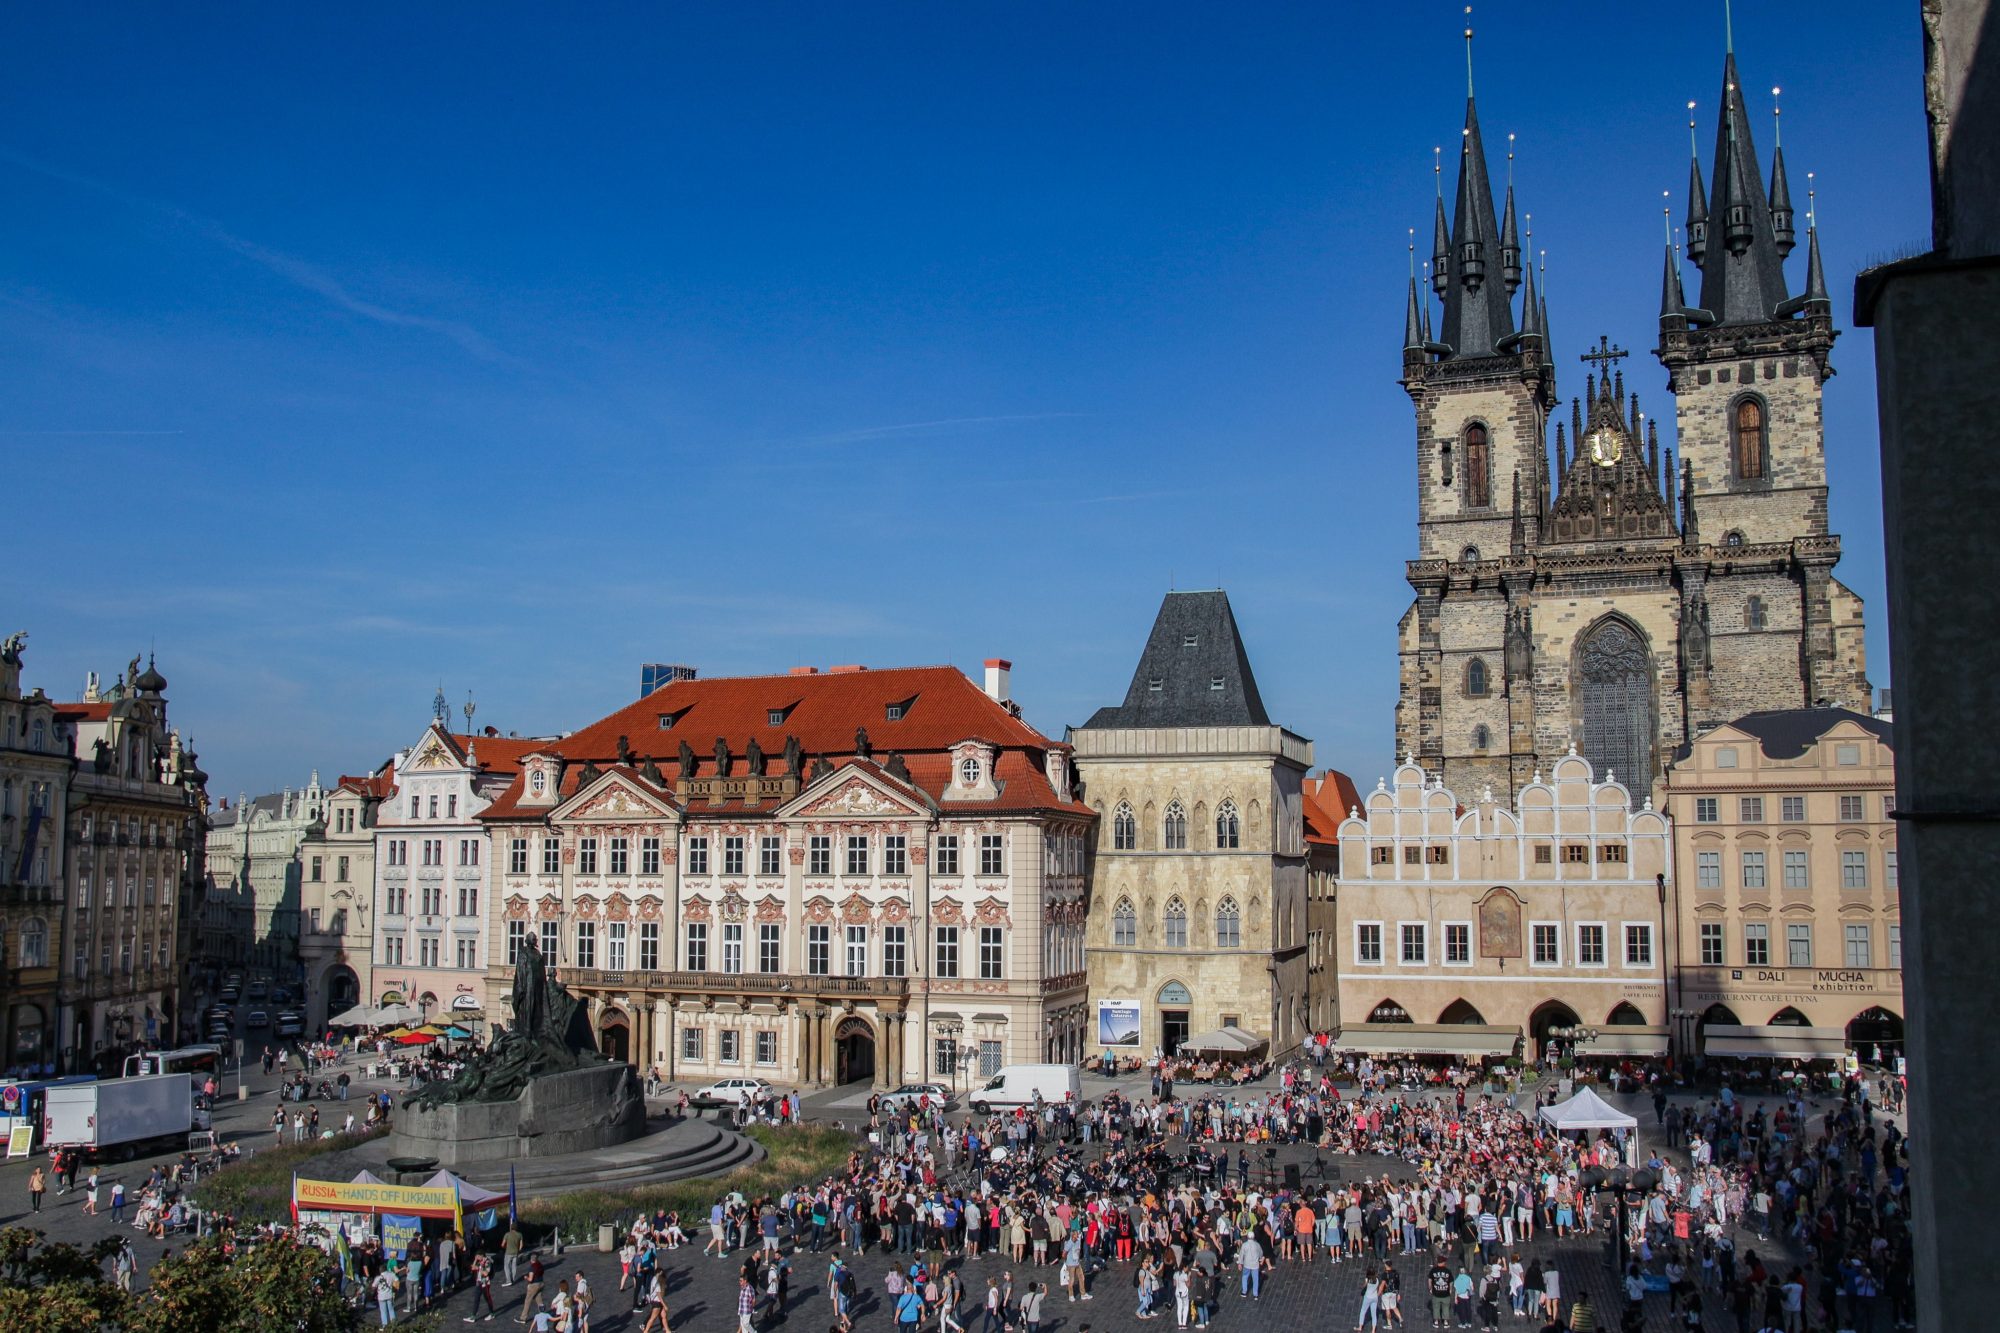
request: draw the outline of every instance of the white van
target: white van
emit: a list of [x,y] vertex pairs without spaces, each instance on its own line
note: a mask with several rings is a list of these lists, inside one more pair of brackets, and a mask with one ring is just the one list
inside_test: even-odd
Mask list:
[[1038,1094],[1045,1104],[1081,1104],[1079,1071],[1075,1066],[1059,1064],[1022,1064],[1002,1067],[985,1086],[973,1091],[968,1099],[971,1110],[982,1115],[992,1110],[1006,1110],[1033,1105]]

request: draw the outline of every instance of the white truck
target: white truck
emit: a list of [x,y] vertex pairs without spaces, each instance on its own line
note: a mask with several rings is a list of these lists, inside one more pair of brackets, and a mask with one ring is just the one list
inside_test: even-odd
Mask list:
[[1078,1068],[1071,1065],[1049,1064],[1026,1064],[1004,1066],[983,1086],[971,1092],[967,1102],[974,1113],[983,1115],[995,1110],[1006,1110],[1034,1105],[1038,1095],[1043,1104],[1079,1106],[1082,1101]]
[[191,1074],[171,1073],[117,1079],[48,1088],[44,1101],[43,1147],[74,1147],[82,1149],[87,1160],[102,1160],[134,1156],[150,1146],[177,1147],[185,1144],[190,1130],[209,1128],[209,1113],[196,1107]]

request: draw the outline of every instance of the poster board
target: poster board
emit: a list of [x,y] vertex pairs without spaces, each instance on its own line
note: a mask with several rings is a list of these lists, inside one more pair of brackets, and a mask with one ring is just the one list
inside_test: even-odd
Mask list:
[[26,1157],[33,1154],[34,1127],[32,1123],[24,1120],[11,1125],[7,1132],[7,1158]]
[[1100,1045],[1109,1047],[1126,1046],[1137,1047],[1140,1043],[1141,1021],[1139,1004],[1131,1000],[1099,1000],[1097,1004],[1098,1016],[1097,1040]]

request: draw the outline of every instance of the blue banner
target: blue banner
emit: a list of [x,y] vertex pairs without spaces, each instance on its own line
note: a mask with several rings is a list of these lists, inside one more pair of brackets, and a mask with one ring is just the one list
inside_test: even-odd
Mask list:
[[422,1219],[414,1215],[382,1214],[380,1220],[385,1255],[393,1258],[400,1264],[411,1240],[421,1233]]

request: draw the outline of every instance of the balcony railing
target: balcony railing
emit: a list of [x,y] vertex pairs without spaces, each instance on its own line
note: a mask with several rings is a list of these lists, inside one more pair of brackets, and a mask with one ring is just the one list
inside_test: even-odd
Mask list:
[[895,977],[810,976],[787,974],[698,971],[614,971],[606,969],[560,967],[559,977],[567,984],[597,987],[781,996],[839,995],[878,998],[900,998],[910,994],[910,978]]

